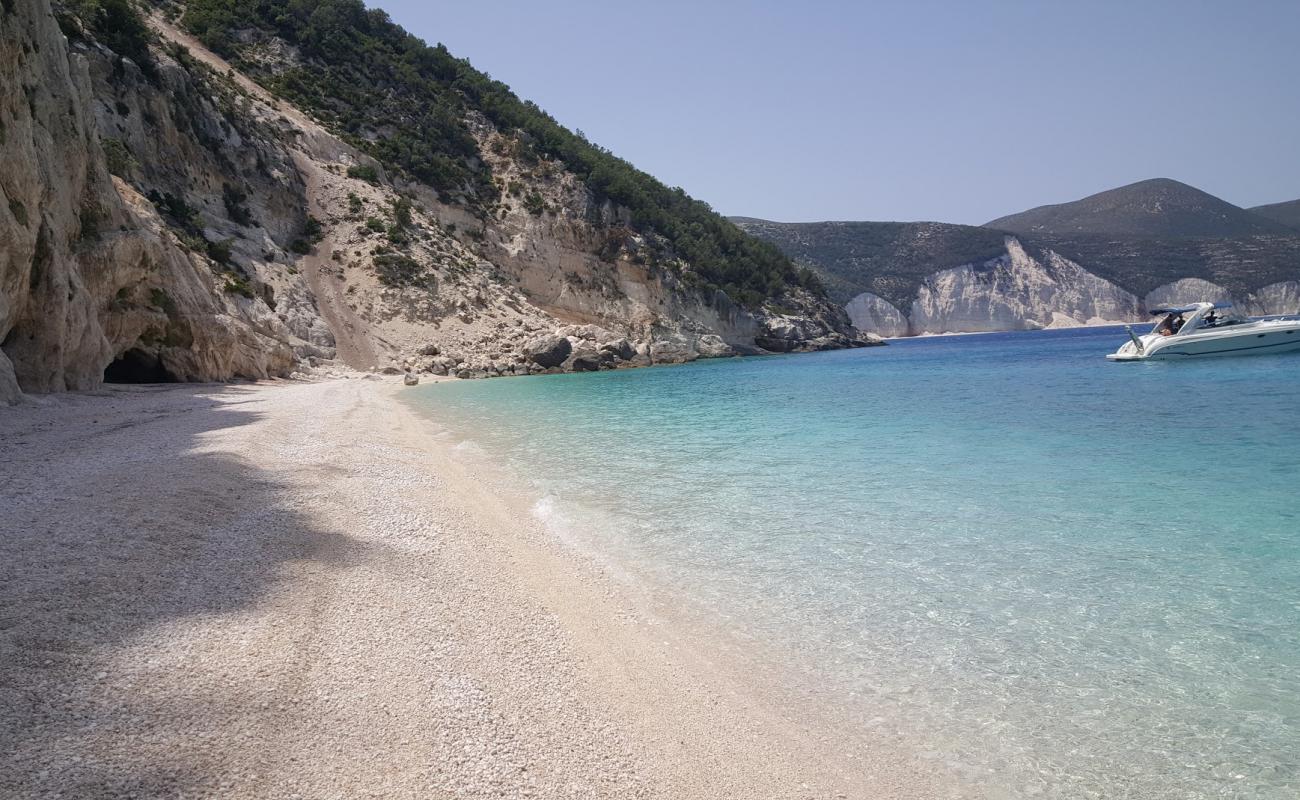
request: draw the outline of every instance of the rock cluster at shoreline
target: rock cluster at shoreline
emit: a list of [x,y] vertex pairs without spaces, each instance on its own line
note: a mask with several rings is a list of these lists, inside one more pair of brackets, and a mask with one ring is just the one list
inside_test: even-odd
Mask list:
[[[560,327],[551,332],[534,330],[535,326],[521,326],[509,337],[491,340],[464,354],[452,354],[433,344],[424,346],[414,355],[402,360],[400,370],[409,374],[427,374],[465,379],[598,371],[684,363],[704,359],[841,349],[883,345],[885,340],[870,334],[850,338],[836,332],[806,339],[807,329],[794,322],[785,321],[772,329],[772,336],[762,339],[769,347],[729,344],[715,334],[669,334],[647,341],[634,341],[623,335],[593,324]],[[335,362],[312,359],[303,367],[328,366]],[[394,366],[383,370],[396,374],[399,370]]]

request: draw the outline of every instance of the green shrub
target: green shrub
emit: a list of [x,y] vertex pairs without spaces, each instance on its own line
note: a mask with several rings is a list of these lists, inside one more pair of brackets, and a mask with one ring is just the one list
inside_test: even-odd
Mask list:
[[169,223],[192,235],[200,235],[200,227],[198,223],[198,212],[185,201],[183,197],[178,197],[170,193],[160,193],[156,190],[151,190],[146,196],[155,206]]
[[539,216],[546,210],[546,203],[540,194],[536,192],[532,192],[525,196],[523,202],[524,208],[531,214],[535,216]]
[[393,201],[394,220],[396,225],[403,228],[409,227],[413,224],[412,209],[412,203],[408,198],[402,197],[399,197]]
[[[151,30],[130,0],[73,0],[67,9],[79,20],[83,28],[116,54],[129,59],[137,65],[145,76],[152,80],[157,79],[157,69],[148,45],[155,39]],[[61,20],[65,34],[80,35],[81,31]],[[74,28],[70,34],[67,28]]]
[[206,242],[205,250],[208,257],[218,264],[225,265],[230,263],[232,254],[231,247],[233,240],[227,238],[226,240],[214,241],[210,240]]
[[160,288],[152,288],[150,294],[150,299],[151,305],[164,311],[170,317],[175,315],[177,308],[175,303],[170,297],[167,292]]
[[103,139],[102,144],[107,168],[110,173],[119,177],[127,178],[132,169],[137,163],[135,158],[125,143],[116,139]]
[[227,293],[240,295],[252,300],[256,296],[252,289],[246,276],[240,274],[233,271],[227,271],[222,274],[224,279],[223,290]]
[[246,204],[248,197],[247,193],[241,189],[228,184],[223,184],[223,202],[230,219],[239,225],[248,226],[254,223],[251,213]]
[[375,257],[373,261],[378,278],[383,284],[393,287],[401,287],[423,282],[423,269],[415,260],[405,255],[397,253],[387,253]]
[[82,208],[79,215],[80,228],[79,237],[80,241],[94,241],[99,239],[101,234],[100,226],[102,219],[102,213],[99,208],[92,206],[87,206]]
[[350,166],[347,171],[348,177],[363,180],[372,183],[378,183],[378,173],[374,166],[367,164]]
[[310,253],[314,245],[324,238],[323,226],[321,222],[311,214],[307,216],[302,235],[293,241],[289,246],[290,251],[304,255]]

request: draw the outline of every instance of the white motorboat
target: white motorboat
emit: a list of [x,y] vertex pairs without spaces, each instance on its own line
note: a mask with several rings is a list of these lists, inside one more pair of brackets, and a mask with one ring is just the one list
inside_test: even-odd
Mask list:
[[1133,361],[1159,359],[1175,360],[1191,357],[1263,354],[1300,350],[1300,319],[1251,319],[1237,312],[1230,304],[1202,302],[1182,307],[1155,309],[1150,312],[1160,318],[1149,333],[1137,335],[1131,326],[1126,326],[1131,339],[1106,359],[1114,361]]

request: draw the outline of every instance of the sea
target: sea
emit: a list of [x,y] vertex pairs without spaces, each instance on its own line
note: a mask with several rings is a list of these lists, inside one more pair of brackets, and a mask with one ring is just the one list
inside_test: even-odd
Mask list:
[[649,593],[725,630],[727,638],[791,660],[789,674],[835,696],[862,728],[905,729],[922,754],[970,785],[972,796],[1078,798],[1300,798],[1300,354],[1162,363],[1110,363],[1103,359],[1127,339],[1121,327],[905,339],[884,347],[813,354],[713,360],[672,367],[435,384],[404,393],[416,410],[513,476],[557,535]]

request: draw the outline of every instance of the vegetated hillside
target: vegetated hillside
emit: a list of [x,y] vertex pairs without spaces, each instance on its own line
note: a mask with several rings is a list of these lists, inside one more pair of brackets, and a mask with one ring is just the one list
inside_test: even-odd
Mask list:
[[798,263],[811,267],[822,276],[833,300],[842,303],[863,292],[870,292],[903,309],[908,308],[920,285],[935,272],[968,263],[980,263],[1003,255],[1005,234],[988,228],[930,222],[840,222],[784,223],[745,217],[731,217],[732,221],[745,231],[773,243]]
[[1238,207],[1191,186],[1169,179],[1151,179],[1102,192],[1073,202],[1043,206],[993,220],[985,226],[1028,236],[1100,236],[1157,239],[1188,237],[1216,238],[1293,233],[1285,225]]
[[1247,210],[1253,213],[1290,227],[1300,233],[1300,199],[1289,201],[1252,207]]
[[[180,21],[201,40],[279,94],[307,110],[392,171],[434,187],[444,199],[461,202],[484,215],[492,214],[499,197],[489,159],[483,158],[469,121],[479,113],[500,130],[522,134],[507,145],[511,157],[531,166],[552,158],[581,180],[598,201],[608,201],[628,211],[627,227],[649,238],[640,257],[682,271],[686,280],[703,288],[720,288],[748,308],[779,298],[791,285],[818,291],[814,274],[798,269],[774,247],[743,234],[704,203],[662,183],[564,127],[531,102],[521,100],[506,86],[458,59],[441,45],[431,47],[393,23],[382,9],[367,10],[359,0],[189,0]],[[543,199],[529,193],[523,201],[541,207]]]

